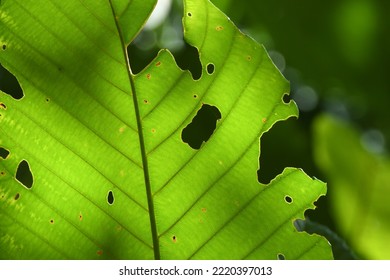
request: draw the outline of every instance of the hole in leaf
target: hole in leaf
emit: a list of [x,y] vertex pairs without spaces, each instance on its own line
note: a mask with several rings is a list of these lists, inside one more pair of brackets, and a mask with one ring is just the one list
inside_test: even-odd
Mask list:
[[1,76],[0,90],[1,90],[15,99],[19,100],[20,99],[24,96],[23,91],[20,85],[15,76],[8,71],[8,70],[1,66],[0,67],[0,78]]
[[8,150],[2,147],[0,147],[0,157],[5,160],[7,158],[10,153]]
[[287,194],[284,198],[286,203],[290,204],[291,202],[292,204],[293,199],[289,196]]
[[4,176],[6,174],[5,171],[0,171],[0,176]]
[[172,240],[175,244],[177,241],[177,240],[176,236],[172,236]]
[[288,103],[291,101],[291,96],[287,93],[286,92],[283,96],[283,102]]
[[54,220],[52,218],[50,221],[50,224],[54,224]]
[[[279,174],[283,172],[285,166],[299,166],[306,170],[312,170],[312,173],[317,172],[312,169],[314,165],[311,160],[303,159],[301,155],[303,154],[307,154],[309,158],[313,158],[311,155],[310,133],[305,131],[302,135],[299,140],[302,144],[299,148],[288,141],[280,141],[292,131],[297,128],[292,117],[286,121],[282,122],[277,122],[272,128],[272,129],[262,135],[261,144],[260,168],[258,171],[258,179],[260,183],[267,184]],[[264,118],[265,123],[270,121]]]
[[214,73],[215,69],[215,67],[213,63],[209,63],[208,65],[207,63],[206,70],[209,75],[212,75]]
[[24,160],[20,162],[17,168],[16,175],[15,177],[18,182],[28,189],[31,189],[33,185],[33,176],[31,172],[30,167],[27,161],[25,160]]
[[201,108],[197,113],[197,114],[193,119],[191,123],[186,126],[183,130],[181,135],[183,142],[187,143],[191,148],[196,149],[200,149],[203,142],[207,142],[213,133],[216,127],[216,122],[221,118],[221,114],[217,107],[206,104],[203,104]]
[[279,253],[277,256],[277,259],[280,260],[285,260],[285,256],[283,254]]
[[0,102],[0,109],[6,110],[7,108],[7,107],[4,103]]
[[17,193],[14,198],[15,201],[19,199],[20,198],[20,194],[18,193]]
[[173,53],[177,64],[182,70],[186,70],[190,71],[194,80],[198,80],[201,76],[202,72],[202,66],[199,57],[199,53],[198,49],[192,46],[185,42],[184,43],[184,47],[178,51],[174,52]]
[[189,12],[188,11],[187,16],[191,17],[192,15],[193,14]]
[[7,47],[4,43],[2,46],[3,51],[4,49],[5,51]]
[[114,196],[112,191],[110,190],[108,193],[107,197],[107,201],[111,206],[114,202]]

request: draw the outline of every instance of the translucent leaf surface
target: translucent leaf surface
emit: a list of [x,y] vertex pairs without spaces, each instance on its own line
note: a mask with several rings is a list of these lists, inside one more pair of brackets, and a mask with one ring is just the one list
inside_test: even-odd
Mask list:
[[[140,74],[132,75],[125,48],[141,27],[156,1],[78,1],[17,1],[1,1],[0,42],[2,46],[0,61],[18,80],[25,96],[18,101],[3,92],[0,96],[0,147],[10,153],[2,152],[0,186],[0,258],[94,259],[99,258],[148,259],[275,259],[281,256],[288,259],[331,258],[331,250],[326,240],[319,236],[297,232],[293,224],[294,219],[302,218],[305,210],[314,207],[313,202],[327,191],[324,183],[306,176],[301,170],[288,168],[267,186],[257,183],[259,137],[277,121],[298,115],[296,105],[292,102],[285,104],[282,99],[289,89],[288,83],[277,70],[262,47],[237,29],[227,17],[207,1],[185,1],[184,22],[185,39],[198,48],[203,68],[202,78],[194,82],[190,73],[179,69],[169,51],[163,50]],[[33,181],[30,186],[15,178],[21,162],[26,162],[28,167],[25,172]],[[191,141],[206,128],[210,132],[195,145]],[[188,141],[184,136],[188,130],[192,131]]]

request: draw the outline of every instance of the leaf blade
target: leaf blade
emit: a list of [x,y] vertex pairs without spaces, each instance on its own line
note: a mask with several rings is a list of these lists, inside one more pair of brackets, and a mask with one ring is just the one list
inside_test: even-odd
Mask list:
[[[202,78],[194,82],[189,72],[180,71],[169,52],[164,51],[142,72],[134,76],[130,72],[125,47],[144,22],[146,13],[136,21],[137,28],[124,29],[129,17],[116,17],[116,7],[122,7],[126,14],[132,10],[120,5],[126,3],[118,1],[93,2],[83,1],[51,2],[39,7],[32,2],[8,1],[1,5],[1,43],[8,45],[0,57],[1,62],[18,77],[25,95],[19,102],[1,93],[1,102],[8,108],[0,116],[2,134],[0,144],[12,152],[2,164],[9,174],[1,186],[1,215],[9,222],[11,216],[19,226],[7,224],[0,228],[0,241],[8,250],[1,257],[98,259],[102,258],[149,259],[161,257],[165,259],[184,258],[223,258],[230,255],[219,244],[226,241],[234,245],[235,258],[266,258],[276,256],[276,251],[256,247],[265,236],[248,230],[242,237],[253,239],[243,252],[236,235],[227,234],[246,221],[243,229],[262,229],[258,223],[247,219],[260,210],[257,206],[243,207],[269,187],[257,182],[259,139],[275,122],[298,114],[294,102],[286,104],[281,99],[290,86],[273,64],[263,47],[241,33],[226,17],[207,1],[187,1],[185,17],[193,23],[185,23],[186,35],[189,41],[199,48],[203,69]],[[194,150],[181,140],[181,132],[194,118],[203,103],[215,106],[222,115],[213,134],[198,150]],[[296,252],[288,253],[286,257],[319,256],[327,248],[325,240],[295,232],[284,242],[294,239]],[[13,179],[15,167],[25,157],[34,175],[34,187],[27,191]],[[301,183],[313,188],[310,198],[300,204],[299,217],[324,190],[324,185],[314,182],[298,170]],[[281,232],[294,231],[291,219],[295,216],[289,213],[275,221],[287,229]],[[205,14],[207,21],[195,21],[197,29],[190,31],[198,14]],[[319,244],[308,249],[300,246],[300,236],[303,244]],[[35,242],[28,245],[26,229]],[[24,14],[25,22],[17,21],[19,14]],[[218,253],[213,252],[214,245],[222,249]],[[201,235],[189,237],[199,230]],[[156,222],[152,219],[155,206]],[[264,215],[274,217],[269,210]],[[74,4],[79,8],[73,13]]]

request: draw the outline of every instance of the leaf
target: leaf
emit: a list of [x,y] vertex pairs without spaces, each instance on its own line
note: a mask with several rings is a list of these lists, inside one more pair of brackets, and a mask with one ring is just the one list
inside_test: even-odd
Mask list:
[[331,207],[335,221],[343,236],[356,251],[360,255],[369,259],[388,259],[390,250],[389,242],[390,226],[389,220],[390,210],[388,199],[390,192],[388,186],[390,182],[390,162],[388,158],[376,155],[368,151],[362,144],[362,137],[355,128],[346,123],[325,115],[317,119],[314,126],[314,136],[315,158],[318,165],[329,179]]
[[326,226],[310,220],[309,218],[304,220],[296,220],[295,223],[296,228],[300,231],[305,231],[311,234],[316,233],[323,236],[327,238],[332,245],[332,249],[333,255],[335,260],[354,260],[358,259],[358,258],[351,248],[347,245],[345,241],[329,228]]
[[[140,28],[156,1],[134,2],[132,1],[44,1],[38,5],[31,1],[3,1],[1,5],[0,43],[6,46],[1,53],[0,61],[20,82],[25,97],[18,101],[2,93],[0,102],[7,108],[0,112],[1,132],[0,145],[10,153],[1,163],[2,172],[0,190],[1,219],[0,238],[1,258],[44,259],[221,259],[332,258],[331,249],[323,237],[297,232],[293,224],[294,219],[303,218],[304,210],[314,208],[313,201],[326,192],[325,184],[309,177],[298,169],[287,169],[267,186],[257,183],[259,137],[277,121],[298,115],[295,103],[284,103],[282,99],[289,89],[288,83],[277,70],[261,46],[238,30],[228,18],[207,1],[185,1],[184,30],[186,40],[198,48],[203,68],[202,78],[194,82],[190,73],[179,69],[169,51],[163,50],[139,75],[132,75],[125,48]],[[23,159],[27,162],[33,181],[31,189],[14,179],[17,166]],[[196,135],[204,125],[210,130],[207,137],[200,139],[199,147],[191,144],[191,135],[186,143],[182,138],[186,128]],[[212,122],[205,116],[215,116]]]

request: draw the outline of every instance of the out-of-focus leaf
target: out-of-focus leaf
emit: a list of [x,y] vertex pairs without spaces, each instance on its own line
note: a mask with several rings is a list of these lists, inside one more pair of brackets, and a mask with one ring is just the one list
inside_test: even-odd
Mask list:
[[361,135],[350,125],[328,116],[321,116],[316,121],[314,127],[314,148],[316,162],[329,180],[329,197],[333,207],[332,211],[335,220],[343,236],[359,255],[371,259],[390,259],[390,205],[388,201],[390,194],[390,162],[388,158],[372,154],[362,144]]

